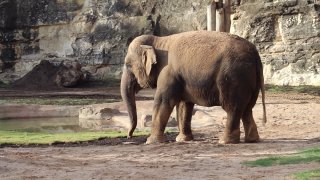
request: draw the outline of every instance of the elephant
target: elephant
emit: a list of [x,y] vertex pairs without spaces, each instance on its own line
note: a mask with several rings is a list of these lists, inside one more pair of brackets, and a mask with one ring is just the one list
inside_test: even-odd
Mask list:
[[266,114],[264,81],[262,63],[258,52],[254,44],[238,36],[227,33],[201,30],[180,33],[161,37],[153,35],[142,35],[134,38],[129,45],[124,64],[120,88],[123,101],[126,105],[130,122],[130,127],[128,131],[128,138],[131,138],[137,124],[137,114],[135,98],[135,94],[144,88],[151,88],[155,89],[153,112],[152,119],[151,134],[147,139],[146,144],[166,142],[166,138],[164,133],[166,125],[175,106],[176,108],[179,133],[175,141],[189,141],[194,139],[191,128],[191,124],[192,112],[195,104],[208,107],[215,106],[221,106],[227,112],[227,122],[222,137],[219,138],[219,143],[223,144],[240,142],[240,119],[242,119],[245,135],[245,142],[259,142],[260,138],[258,132],[257,127],[252,114],[252,109],[256,103],[260,90],[262,95],[263,113],[263,123],[266,123]]

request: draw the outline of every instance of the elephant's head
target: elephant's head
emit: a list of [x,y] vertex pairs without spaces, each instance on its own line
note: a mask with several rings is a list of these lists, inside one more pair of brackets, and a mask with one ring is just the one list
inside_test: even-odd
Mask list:
[[154,36],[148,36],[144,35],[137,38],[133,40],[129,46],[127,55],[126,55],[121,82],[121,96],[127,107],[130,120],[130,127],[128,133],[128,138],[132,137],[132,134],[136,127],[137,123],[137,115],[136,108],[135,95],[140,89],[149,87],[154,88],[156,87],[156,76],[154,71],[157,61],[155,50],[152,45],[154,40]]

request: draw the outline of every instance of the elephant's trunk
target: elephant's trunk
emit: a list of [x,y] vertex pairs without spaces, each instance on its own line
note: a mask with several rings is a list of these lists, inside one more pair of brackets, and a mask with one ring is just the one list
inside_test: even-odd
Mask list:
[[133,73],[129,70],[127,66],[125,65],[123,69],[123,72],[121,80],[121,94],[122,98],[125,103],[127,107],[128,113],[130,120],[130,126],[129,128],[127,137],[130,138],[131,138],[134,131],[137,125],[137,113],[136,108],[135,95],[137,88],[137,82],[135,77]]

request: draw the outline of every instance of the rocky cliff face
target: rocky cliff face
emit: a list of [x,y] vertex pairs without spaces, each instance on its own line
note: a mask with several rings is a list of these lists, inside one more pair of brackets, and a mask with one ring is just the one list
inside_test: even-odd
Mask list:
[[2,72],[0,78],[2,81],[11,82],[23,76],[42,60],[48,60],[58,65],[60,61],[78,61],[84,66],[83,70],[91,80],[105,79],[111,76],[120,77],[121,69],[126,51],[128,45],[134,37],[143,34],[167,35],[183,31],[201,29],[205,29],[205,11],[202,10],[206,3],[200,0],[194,1],[175,1],[163,0],[161,1],[153,0],[41,0],[40,2],[31,0],[1,0],[0,7],[1,17],[0,28],[0,44],[1,50],[0,54],[1,62],[0,68]]
[[[121,69],[127,46],[134,37],[143,34],[153,34],[162,36],[184,31],[206,29],[206,8],[208,1],[198,0],[186,0],[182,1],[162,0],[44,0],[37,1],[28,0],[0,0],[0,81],[11,82],[23,76],[42,60],[48,60],[54,64],[58,64],[62,61],[77,61],[83,66],[82,71],[92,80],[105,79],[109,77],[120,77]],[[319,0],[255,0],[239,0],[233,3],[235,11],[232,22],[232,32],[248,39],[257,45],[265,65],[265,71],[266,83],[290,85],[308,84],[313,85],[320,85],[319,34]]]
[[233,16],[233,26],[232,33],[237,34],[253,42],[258,48],[262,59],[264,63],[265,82],[270,84],[285,85],[320,85],[320,1],[314,0],[257,0],[259,1],[242,0],[241,4],[237,7],[236,12]]
[[0,59],[2,63],[0,65],[0,80],[7,82],[11,82],[23,76],[42,60],[52,60],[59,61],[73,55],[73,51],[71,44],[73,42],[72,29],[70,26],[72,21],[78,14],[82,8],[83,4],[83,1],[60,1],[42,0],[38,1],[28,0],[1,0],[0,3]]

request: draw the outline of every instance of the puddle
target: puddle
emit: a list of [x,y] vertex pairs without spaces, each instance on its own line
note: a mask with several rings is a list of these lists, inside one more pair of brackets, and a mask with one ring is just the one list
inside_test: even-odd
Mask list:
[[88,129],[81,128],[79,125],[78,117],[62,117],[57,118],[38,118],[14,119],[0,120],[0,130],[13,130],[29,132],[48,132],[52,133],[71,132],[78,132],[88,130]]

